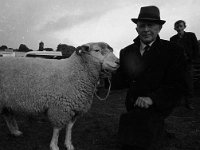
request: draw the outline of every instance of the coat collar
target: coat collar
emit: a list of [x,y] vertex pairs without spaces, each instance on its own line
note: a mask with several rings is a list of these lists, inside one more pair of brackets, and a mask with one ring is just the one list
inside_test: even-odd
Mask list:
[[[160,53],[160,49],[162,49],[160,47],[162,44],[161,45],[162,41],[159,36],[159,34],[156,39],[153,43],[150,48],[150,51],[152,48],[154,54],[155,53]],[[140,39],[138,35],[133,41],[134,41],[134,42],[133,46],[134,44],[137,48],[136,49],[136,51],[139,51],[140,47]]]
[[176,34],[178,38],[183,38],[187,36],[185,30],[184,33],[181,35],[177,34],[179,33]]
[[[140,39],[138,35],[134,40],[133,40],[136,45],[139,46],[140,46]],[[160,42],[160,36],[158,35],[154,43],[153,42],[153,46],[155,42],[156,43]]]
[[[141,57],[143,62],[144,62],[144,70],[152,68],[150,67],[159,61],[156,60],[159,60],[162,48],[162,41],[158,35],[154,43],[151,45],[148,55],[144,56],[146,57]],[[137,36],[135,40],[134,38],[134,44],[137,48],[134,50],[137,51],[139,54],[140,40],[139,35],[138,38]]]

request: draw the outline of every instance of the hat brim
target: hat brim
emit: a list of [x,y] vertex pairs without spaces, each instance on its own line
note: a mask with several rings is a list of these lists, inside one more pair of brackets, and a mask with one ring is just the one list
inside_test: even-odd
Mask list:
[[133,21],[136,25],[138,21],[148,21],[157,23],[162,25],[167,21],[161,20],[160,20],[149,18],[140,18],[142,19],[135,18],[130,19],[132,20],[132,23]]

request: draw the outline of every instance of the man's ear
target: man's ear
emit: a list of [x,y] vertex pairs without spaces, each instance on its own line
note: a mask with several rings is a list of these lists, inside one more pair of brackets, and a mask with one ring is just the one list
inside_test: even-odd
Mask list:
[[76,54],[78,55],[82,55],[84,53],[89,52],[89,46],[87,45],[81,45],[83,46],[78,46],[76,49]]
[[162,25],[160,25],[160,31],[162,29]]
[[137,34],[138,32],[138,28],[136,26],[135,30],[136,28]]
[[175,32],[176,31],[176,27],[174,27]]
[[162,28],[162,25],[159,25],[159,32],[158,32],[159,34]]

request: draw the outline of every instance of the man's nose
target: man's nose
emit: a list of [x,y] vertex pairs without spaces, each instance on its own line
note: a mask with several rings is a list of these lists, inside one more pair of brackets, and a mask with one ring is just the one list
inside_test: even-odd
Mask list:
[[149,30],[149,26],[147,25],[145,25],[144,28],[145,31],[148,31]]
[[114,62],[119,65],[120,63],[119,59],[118,59]]

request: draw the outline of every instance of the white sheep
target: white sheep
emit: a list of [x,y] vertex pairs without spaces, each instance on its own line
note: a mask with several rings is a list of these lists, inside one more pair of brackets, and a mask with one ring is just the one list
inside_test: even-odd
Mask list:
[[18,128],[17,123],[14,118],[13,113],[18,112],[33,114],[46,112],[49,119],[53,126],[53,135],[50,144],[50,150],[59,150],[58,143],[59,131],[64,127],[66,127],[66,132],[65,145],[68,150],[74,150],[71,140],[72,127],[77,117],[82,114],[88,111],[91,106],[94,92],[96,84],[99,78],[100,73],[104,70],[115,71],[118,67],[118,58],[113,53],[113,49],[108,44],[101,42],[97,43],[88,43],[77,48],[76,52],[74,52],[70,58],[61,60],[50,60],[38,58],[0,58],[0,112],[4,117],[9,129],[11,133],[17,136],[21,135],[22,133]]

